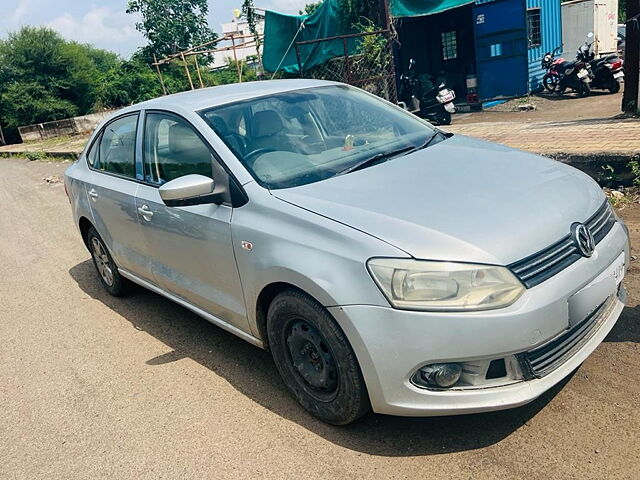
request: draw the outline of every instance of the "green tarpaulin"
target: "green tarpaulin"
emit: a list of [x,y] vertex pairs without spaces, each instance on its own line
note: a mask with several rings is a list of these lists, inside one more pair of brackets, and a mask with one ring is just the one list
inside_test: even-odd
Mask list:
[[[266,10],[263,55],[263,65],[268,72],[283,71],[290,73],[298,73],[299,69],[295,43],[353,33],[354,31],[343,24],[342,17],[337,0],[325,0],[313,14],[296,16],[282,14]],[[389,0],[391,15],[395,17],[407,17],[431,15],[472,3],[475,0]],[[298,50],[303,71],[307,71],[333,58],[344,55],[343,41],[339,39],[298,46]],[[347,50],[351,55],[357,48],[357,40],[349,39],[347,43]]]
[[474,0],[390,0],[390,12],[393,17],[410,17],[430,15],[439,13],[468,4],[474,3]]
[[[272,11],[266,11],[263,57],[263,64],[266,70],[271,72],[280,71],[294,73],[299,71],[295,44],[292,43],[331,37],[354,32],[343,27],[340,17],[339,7],[336,0],[325,0],[313,14],[300,16],[280,14]],[[335,57],[344,55],[343,40],[332,40],[299,46],[300,58],[304,72]],[[355,41],[350,40],[347,46],[350,54],[355,50]]]

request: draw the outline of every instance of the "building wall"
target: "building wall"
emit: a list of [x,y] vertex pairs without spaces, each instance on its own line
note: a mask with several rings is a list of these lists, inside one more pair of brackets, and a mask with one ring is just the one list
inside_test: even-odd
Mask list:
[[541,46],[528,49],[529,79],[529,90],[534,91],[539,90],[542,86],[542,78],[546,72],[541,65],[542,58],[546,52],[552,51],[557,47],[561,46],[562,42],[562,25],[560,0],[526,0],[526,5],[527,9],[536,8],[541,8]]

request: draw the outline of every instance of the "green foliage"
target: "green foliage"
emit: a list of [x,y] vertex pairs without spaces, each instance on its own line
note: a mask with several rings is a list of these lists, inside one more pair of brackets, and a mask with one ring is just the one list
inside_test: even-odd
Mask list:
[[255,8],[252,0],[244,0],[242,7],[242,15],[246,18],[249,28],[250,33],[253,35],[256,46],[256,50],[259,51],[261,43],[260,37],[256,25],[257,21],[257,17],[255,13]]
[[628,163],[628,167],[630,168],[633,175],[633,184],[636,186],[640,186],[640,164],[637,160],[633,160]]
[[43,159],[47,158],[47,156],[45,152],[41,151],[29,151],[24,154],[25,158],[26,158],[31,161],[43,160]]
[[373,23],[374,25],[381,26],[385,24],[384,12],[381,6],[380,0],[339,0],[340,9],[344,12],[343,25],[346,29],[352,28],[363,21]]
[[305,14],[310,15],[316,11],[322,3],[323,0],[319,0],[319,1],[306,4],[304,8],[304,11],[300,10],[299,11],[299,15],[301,15]]
[[[387,39],[381,35],[380,34],[363,36],[359,41],[356,52],[359,55],[354,62],[362,63],[365,68],[375,71],[384,71],[388,68],[392,60],[390,50],[387,45]],[[360,22],[353,26],[359,32],[373,32],[379,29],[374,22],[363,17]]]
[[143,21],[136,23],[136,29],[148,39],[149,44],[142,49],[148,60],[152,59],[154,54],[159,59],[186,49],[215,39],[216,35],[209,27],[207,22],[208,6],[207,0],[129,0],[126,12],[130,14],[140,13]]

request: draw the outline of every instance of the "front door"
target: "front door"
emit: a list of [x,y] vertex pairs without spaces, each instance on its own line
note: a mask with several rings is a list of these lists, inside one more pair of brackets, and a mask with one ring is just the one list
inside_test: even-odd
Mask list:
[[158,187],[168,181],[189,174],[202,174],[218,180],[214,176],[215,159],[209,147],[190,124],[175,115],[162,112],[147,112],[145,116],[143,147],[144,183],[139,186],[136,201],[136,208],[149,254],[149,262],[157,284],[162,288],[245,332],[249,331],[242,289],[233,249],[230,223],[233,210],[231,206],[211,204],[183,207],[167,207],[160,198]]

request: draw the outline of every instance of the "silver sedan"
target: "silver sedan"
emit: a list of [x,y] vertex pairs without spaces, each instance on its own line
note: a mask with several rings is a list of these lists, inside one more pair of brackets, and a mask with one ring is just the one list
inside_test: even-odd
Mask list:
[[305,410],[327,422],[346,425],[368,412],[413,416],[469,413],[513,407],[533,400],[575,370],[612,329],[623,307],[625,293],[621,284],[629,258],[628,233],[596,183],[580,171],[551,160],[490,143],[444,133],[399,108],[361,90],[341,84],[308,80],[282,80],[215,87],[161,98],[122,109],[97,128],[80,159],[67,170],[65,181],[75,222],[94,260],[101,283],[112,295],[124,295],[133,282],[169,298],[258,347],[269,349],[286,386]]

